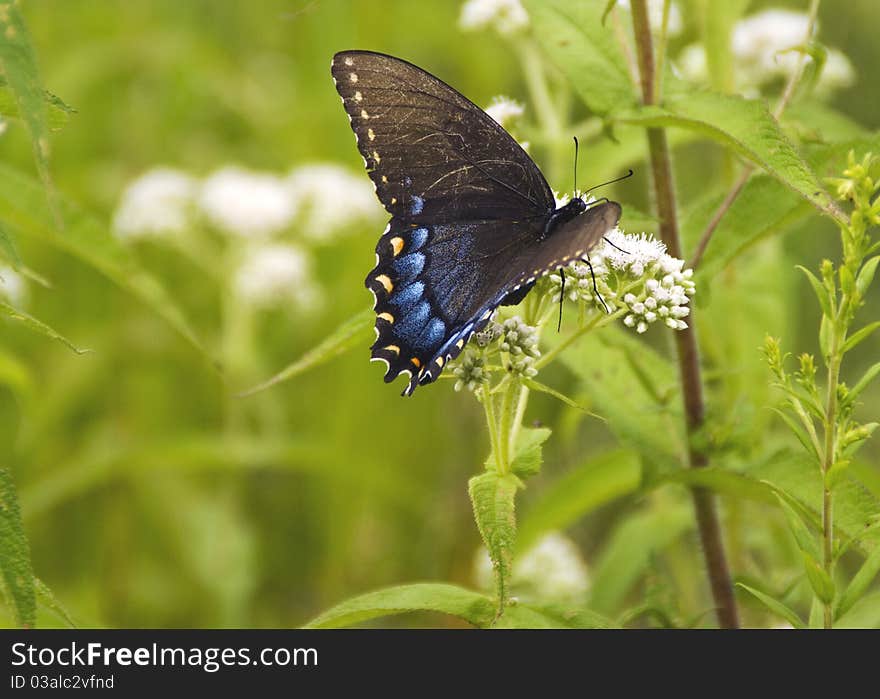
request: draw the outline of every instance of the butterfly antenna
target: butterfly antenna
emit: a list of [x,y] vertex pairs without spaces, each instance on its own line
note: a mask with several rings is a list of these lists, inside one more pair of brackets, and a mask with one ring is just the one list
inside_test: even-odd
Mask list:
[[579,144],[578,140],[576,136],[573,137],[575,147],[574,168],[574,192],[577,193],[577,170],[578,158]]
[[609,185],[626,179],[634,175],[633,169],[629,169],[628,173],[626,175],[604,182],[594,186],[587,190],[583,194],[585,195],[592,191],[601,187]]

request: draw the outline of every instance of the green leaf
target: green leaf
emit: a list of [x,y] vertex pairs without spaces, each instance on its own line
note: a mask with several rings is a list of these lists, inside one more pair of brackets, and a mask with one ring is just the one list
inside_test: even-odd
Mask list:
[[9,263],[13,269],[18,269],[21,264],[21,260],[16,247],[15,240],[11,232],[7,231],[0,220],[0,253]]
[[820,455],[805,429],[800,425],[787,413],[779,408],[772,407],[773,412],[777,413],[795,435],[806,451],[819,463],[821,459]]
[[880,373],[880,361],[869,367],[853,388],[848,391],[843,405],[847,406],[851,405],[860,394]]
[[792,533],[799,548],[804,554],[815,560],[819,558],[821,554],[815,537],[790,503],[784,494],[774,490],[777,500],[785,515],[789,530]]
[[848,352],[871,335],[875,331],[880,327],[880,321],[875,321],[862,328],[849,336],[843,346],[842,351],[844,353]]
[[17,3],[5,2],[0,7],[0,65],[8,86],[13,93],[18,110],[30,133],[36,165],[50,204],[56,223],[60,223],[49,168],[49,134],[45,96],[40,80],[36,62],[29,35]]
[[11,473],[6,467],[0,467],[0,572],[7,599],[11,602],[16,623],[21,627],[33,627],[36,619],[36,599],[30,549],[23,527],[17,494]]
[[[66,104],[60,98],[45,90],[43,96],[48,111],[47,120],[50,131],[58,131],[68,123],[71,115],[76,113],[76,110]],[[7,119],[20,119],[21,116],[15,96],[4,78],[0,75],[0,117]]]
[[763,102],[691,88],[670,94],[663,106],[641,106],[619,115],[618,120],[647,127],[676,127],[692,130],[719,142],[756,165],[825,214],[843,222],[843,217],[812,170],[786,136]]
[[91,350],[78,348],[74,344],[49,326],[30,315],[10,305],[0,301],[0,312],[15,321],[19,322],[29,329],[45,336],[49,338],[60,342],[78,354],[82,354],[90,352]]
[[238,394],[238,397],[246,397],[267,389],[273,386],[293,378],[327,362],[352,348],[362,345],[367,340],[375,322],[375,315],[372,310],[366,309],[343,323],[332,333],[315,347],[274,376],[258,385]]
[[113,236],[105,225],[90,216],[71,202],[63,198],[58,202],[66,227],[63,235],[58,233],[43,206],[43,196],[39,186],[30,178],[0,162],[0,217],[19,237],[28,236],[67,252],[100,272],[120,287],[138,298],[216,366],[215,362],[193,332],[188,322],[170,295],[155,278],[140,268],[130,251]]
[[520,527],[518,548],[524,551],[543,534],[549,531],[565,529],[595,509],[637,490],[640,484],[641,472],[639,457],[634,451],[616,450],[601,455],[582,464],[563,476],[550,486],[527,510]]
[[868,557],[839,598],[834,610],[834,618],[838,619],[849,611],[858,600],[862,598],[870,585],[880,572],[880,547],[877,547]]
[[743,583],[739,582],[736,585],[751,594],[773,613],[786,620],[796,629],[805,629],[805,624],[796,613],[783,603],[760,591]]
[[693,513],[687,505],[683,505],[634,514],[625,519],[614,531],[603,551],[594,570],[593,581],[590,593],[590,607],[600,613],[614,614],[648,567],[653,556],[657,555],[694,526]]
[[523,378],[522,383],[530,389],[540,393],[544,393],[553,397],[562,402],[570,407],[589,413],[586,408],[570,398],[552,388],[530,378]]
[[477,525],[493,564],[499,612],[505,608],[508,595],[508,582],[510,578],[513,553],[516,539],[515,496],[521,482],[513,475],[494,472],[487,472],[469,479],[469,492]]
[[517,435],[511,467],[512,472],[518,476],[524,478],[537,474],[540,470],[543,461],[542,450],[542,444],[551,436],[551,430],[547,428],[521,428]]
[[823,315],[820,320],[819,339],[820,348],[826,367],[829,363],[831,347],[834,331],[834,322],[829,316]]
[[623,56],[610,26],[602,23],[603,8],[599,2],[572,3],[568,0],[526,0],[526,4],[535,37],[551,60],[569,80],[577,93],[593,113],[603,115],[634,103],[635,97],[632,82]]
[[48,609],[53,613],[66,625],[70,628],[77,628],[77,625],[67,610],[56,597],[50,588],[38,578],[34,578],[34,585],[38,600],[42,606]]
[[310,621],[304,628],[342,628],[375,618],[415,611],[427,611],[443,613],[460,618],[478,627],[488,627],[495,617],[495,603],[484,595],[452,585],[439,583],[417,583],[378,590],[344,601]]
[[570,609],[557,605],[530,605],[517,602],[506,607],[503,615],[496,622],[492,627],[499,629],[511,628],[530,629],[580,629],[611,628],[615,626],[614,622],[606,617],[590,610],[579,608]]
[[858,274],[856,282],[856,288],[859,293],[859,298],[864,298],[874,278],[877,267],[880,262],[880,256],[876,256],[869,259],[862,267]]
[[678,483],[692,487],[699,487],[711,490],[719,494],[761,502],[776,503],[772,489],[765,483],[761,483],[739,473],[721,467],[709,466],[707,467],[682,469],[663,474],[649,484],[649,487],[655,487],[668,483]]
[[862,598],[854,604],[851,610],[836,621],[835,625],[839,628],[869,628],[873,629],[880,628],[880,592],[876,592]]
[[829,604],[833,601],[835,594],[835,586],[829,575],[822,567],[818,561],[810,555],[804,552],[803,557],[804,566],[808,580],[817,598],[824,604]]
[[833,315],[829,293],[821,281],[808,269],[800,265],[796,265],[796,269],[800,270],[808,279],[813,289],[824,315],[832,318]]
[[677,401],[667,399],[661,403],[661,396],[673,396],[677,388],[677,371],[668,360],[658,354],[645,343],[616,327],[606,326],[599,332],[587,334],[560,354],[562,361],[582,382],[598,413],[605,417],[611,430],[626,445],[636,447],[643,456],[644,462],[649,471],[666,471],[679,468],[680,455],[686,453],[686,445],[679,418]]
[[[822,474],[814,462],[801,452],[783,450],[762,461],[758,461],[747,465],[743,473],[749,477],[770,483],[793,504],[797,504],[802,516],[806,514],[813,528],[819,530],[821,521],[823,485]],[[834,499],[834,513],[835,529],[838,536],[845,540],[856,537],[863,537],[858,547],[867,554],[880,544],[880,532],[864,533],[873,516],[880,511],[880,501],[851,476],[845,476],[837,486]]]

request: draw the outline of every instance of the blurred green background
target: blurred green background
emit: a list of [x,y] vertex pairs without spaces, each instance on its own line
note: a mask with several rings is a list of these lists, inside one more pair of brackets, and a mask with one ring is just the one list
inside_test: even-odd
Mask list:
[[[25,309],[92,353],[83,356],[1,320],[0,359],[7,368],[0,390],[0,453],[14,470],[36,571],[78,622],[87,626],[297,626],[339,600],[377,587],[418,580],[440,580],[474,586],[473,559],[479,543],[465,486],[488,452],[483,415],[476,401],[441,382],[405,400],[381,381],[381,367],[368,364],[368,343],[286,384],[244,400],[232,396],[282,368],[371,302],[363,284],[384,219],[381,214],[358,219],[348,231],[316,242],[295,226],[281,237],[307,248],[322,302],[317,312],[288,307],[249,312],[243,322],[230,298],[229,268],[206,253],[201,265],[158,240],[133,245],[138,261],[167,287],[212,357],[227,367],[222,375],[148,307],[72,254],[24,237],[18,242],[23,260],[51,282],[52,289],[28,282]],[[483,106],[500,93],[527,100],[520,67],[511,44],[492,34],[463,34],[458,28],[459,2],[267,0],[257,3],[164,0],[31,0],[22,4],[46,87],[78,111],[52,139],[51,169],[57,190],[108,224],[127,184],[152,167],[171,166],[201,178],[229,163],[283,175],[304,162],[334,162],[367,179],[329,74],[330,56],[339,49],[368,48],[401,56],[435,73]],[[837,254],[836,234],[829,224],[812,217],[744,261],[732,288],[699,290],[708,363],[741,373],[739,385],[709,375],[746,412],[748,429],[765,430],[773,421],[766,408],[769,379],[757,349],[766,331],[783,336],[787,347],[815,351],[818,308],[793,267]],[[873,0],[827,1],[820,6],[821,39],[847,53],[859,78],[853,86],[834,94],[830,104],[869,131],[879,127],[880,83],[875,80],[877,3]],[[548,398],[535,396],[526,418],[555,426],[542,475],[529,485],[522,507],[582,460],[616,446],[607,428]],[[753,510],[730,508],[735,570],[767,571],[767,551],[794,562],[778,516],[763,508],[758,532],[743,526]],[[590,567],[611,532],[649,496],[684,502],[684,493],[636,494],[593,513],[570,531]],[[676,166],[684,206],[724,182],[722,151],[691,143],[678,148]],[[597,162],[587,147],[581,152],[581,180],[592,184],[632,166],[638,176],[606,193],[648,211],[646,165],[640,158]],[[693,574],[686,593],[706,602],[694,533],[686,528],[671,554],[680,581]],[[0,161],[33,173],[31,146],[22,125],[12,122],[0,137]],[[695,3],[681,3],[685,25],[672,50],[696,40]],[[554,367],[541,380],[572,394],[580,391],[564,368]],[[876,488],[880,447],[875,439],[860,454]],[[853,376],[878,354],[876,337],[853,355]],[[558,190],[570,190],[569,162],[547,175]],[[736,348],[724,339],[744,315],[762,318],[738,332]],[[392,620],[393,624],[451,623],[446,619],[414,616]],[[865,395],[864,415],[878,414],[878,387]],[[216,238],[205,236],[217,260],[230,253]],[[39,623],[56,626],[60,620],[44,609]],[[669,350],[659,328],[650,342]],[[347,191],[339,190],[335,206],[346,208]],[[805,3],[772,3],[804,11]],[[603,140],[602,153],[620,147]]]

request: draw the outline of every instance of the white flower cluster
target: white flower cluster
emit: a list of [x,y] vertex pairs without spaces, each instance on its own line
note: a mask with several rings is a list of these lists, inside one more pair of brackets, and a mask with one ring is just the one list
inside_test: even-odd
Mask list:
[[501,34],[510,35],[525,29],[529,24],[529,16],[519,0],[467,0],[462,7],[459,19],[459,27],[464,31],[478,30],[492,27]]
[[503,127],[509,130],[512,124],[524,114],[524,105],[510,98],[503,96],[496,96],[484,111]]
[[[808,40],[809,19],[806,14],[780,9],[769,9],[743,19],[736,24],[731,35],[731,50],[733,54],[737,89],[747,95],[754,96],[759,88],[777,79],[790,77],[798,67],[802,55],[794,48],[803,46]],[[826,94],[852,84],[855,78],[854,70],[848,58],[840,50],[830,49],[815,88],[818,92]],[[695,43],[683,49],[676,62],[677,68],[685,78],[697,82],[705,82],[708,77],[708,66],[705,48]],[[812,57],[807,56],[806,61],[813,61]]]
[[235,285],[238,296],[255,307],[270,307],[291,301],[303,308],[313,308],[320,300],[320,296],[311,279],[309,257],[305,251],[292,245],[278,244],[268,244],[255,247],[247,252],[236,274]]
[[113,229],[118,237],[126,239],[135,239],[181,233],[190,225],[193,216],[194,200],[197,190],[197,181],[185,173],[169,168],[157,168],[146,173],[131,183],[123,194],[113,219]]
[[518,375],[530,378],[536,375],[537,371],[533,366],[535,360],[541,356],[538,346],[538,328],[526,324],[517,315],[504,321],[502,325],[502,334],[499,339],[499,346],[501,350],[509,355],[510,369]]
[[[695,291],[692,269],[683,269],[685,261],[669,256],[663,243],[646,234],[628,235],[615,228],[589,256],[590,266],[580,261],[573,262],[565,270],[565,296],[572,301],[598,305],[625,307],[627,311],[623,323],[641,333],[645,332],[650,324],[660,320],[673,329],[680,330],[688,327],[682,319],[689,315],[689,302]],[[549,275],[550,294],[554,302],[558,302],[561,288],[561,278],[556,275]],[[618,302],[614,289],[629,288]],[[594,279],[602,299],[597,298],[594,287]]]
[[0,269],[0,298],[4,299],[11,305],[18,307],[25,303],[27,295],[27,290],[24,278],[10,267],[1,266]]
[[485,360],[483,354],[468,347],[457,361],[454,373],[457,380],[454,386],[454,391],[461,391],[464,387],[473,392],[475,392],[489,381],[489,374],[485,368]]
[[369,181],[333,164],[307,164],[294,169],[287,177],[230,166],[219,169],[200,182],[185,173],[167,168],[158,168],[148,172],[130,184],[123,194],[112,224],[117,236],[128,239],[184,234],[196,221],[201,220],[229,238],[242,250],[242,258],[233,278],[236,293],[256,307],[269,307],[287,302],[303,308],[313,307],[321,298],[310,274],[310,257],[305,249],[273,240],[284,233],[296,230],[305,238],[325,240],[349,227],[352,222],[381,213]]
[[[569,538],[558,532],[550,532],[539,540],[536,544],[514,560],[511,577],[511,584],[515,592],[542,601],[572,602],[581,599],[589,589],[590,581],[588,569],[576,545]],[[488,589],[492,586],[493,571],[491,561],[485,549],[481,547],[476,554],[474,569],[476,581],[481,588]]]

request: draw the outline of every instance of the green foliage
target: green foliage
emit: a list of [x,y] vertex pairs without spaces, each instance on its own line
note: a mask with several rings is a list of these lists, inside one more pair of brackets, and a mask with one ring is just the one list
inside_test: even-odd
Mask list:
[[499,474],[495,469],[470,479],[468,488],[478,529],[488,551],[493,566],[499,616],[502,612],[508,600],[508,585],[516,536],[515,497],[520,484],[519,480],[511,474]]
[[0,576],[2,576],[4,596],[13,610],[16,624],[21,627],[33,627],[36,616],[36,598],[30,550],[22,523],[17,493],[9,468],[3,467],[0,471]]

